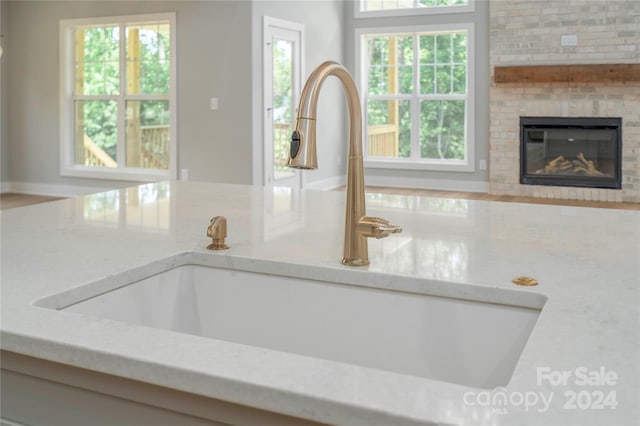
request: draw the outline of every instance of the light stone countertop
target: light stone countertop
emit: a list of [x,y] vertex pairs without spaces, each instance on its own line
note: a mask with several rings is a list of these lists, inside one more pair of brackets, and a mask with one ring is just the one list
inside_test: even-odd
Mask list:
[[[344,219],[344,193],[327,191],[291,191],[287,189],[189,182],[163,182],[15,209],[1,212],[1,349],[229,401],[323,422],[348,425],[441,424],[542,425],[640,425],[640,212],[632,211],[376,194],[367,194],[367,213],[403,226],[404,232],[382,240],[369,240],[370,267],[350,268],[340,265]],[[515,301],[524,291],[548,298],[508,385],[501,389],[510,401],[504,407],[483,403],[488,391],[444,382],[86,316],[34,306],[38,300],[64,292],[80,297],[84,285],[182,253],[211,257],[211,264],[249,269],[257,264],[266,272],[307,271],[311,278],[349,277],[375,287],[395,289],[388,275],[417,278],[400,290],[473,299],[474,294],[506,289]],[[227,216],[231,249],[224,252],[208,252],[205,231],[210,217],[217,215]],[[614,378],[607,383],[584,384],[576,381],[578,374],[602,371]],[[571,372],[571,379],[564,387],[539,378],[540,372]],[[510,281],[517,276],[534,276],[541,284],[535,287],[517,287]],[[600,393],[612,396],[601,410],[592,405]],[[524,398],[550,398],[549,407],[539,401],[527,407]],[[571,393],[578,398],[572,409]]]

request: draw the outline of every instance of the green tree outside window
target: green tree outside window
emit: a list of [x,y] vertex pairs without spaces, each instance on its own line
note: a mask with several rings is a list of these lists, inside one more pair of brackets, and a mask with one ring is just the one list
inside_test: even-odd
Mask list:
[[[453,32],[369,35],[364,37],[368,65],[367,74],[366,110],[369,135],[369,154],[404,158],[450,160],[464,160],[466,149],[465,133],[467,82],[467,31]],[[389,152],[373,145],[381,143],[394,144],[393,154],[375,154]],[[412,141],[416,137],[418,141],[419,152],[412,152]],[[386,142],[381,142],[385,137],[383,133],[387,129]]]

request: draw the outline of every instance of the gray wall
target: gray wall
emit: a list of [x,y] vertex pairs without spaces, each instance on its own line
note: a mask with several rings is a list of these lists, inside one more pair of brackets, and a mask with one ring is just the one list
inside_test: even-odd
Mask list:
[[[339,0],[299,1],[261,1],[253,1],[253,52],[254,62],[253,66],[254,78],[253,96],[254,126],[254,142],[256,147],[261,147],[262,133],[262,67],[262,17],[267,16],[303,24],[305,28],[305,79],[317,65],[327,60],[334,60],[342,63],[344,59],[343,48],[343,2]],[[317,137],[318,143],[318,169],[314,171],[303,171],[305,185],[326,181],[346,174],[346,162],[347,132],[345,128],[346,118],[346,106],[339,81],[330,77],[324,84],[319,100]],[[263,184],[262,151],[255,152],[256,173],[254,183]]]
[[[0,134],[2,141],[1,182],[21,182],[64,186],[117,187],[129,185],[125,182],[59,177],[59,56],[58,27],[59,19],[161,12],[176,12],[178,45],[177,81],[178,101],[178,170],[188,168],[192,180],[238,183],[262,183],[262,85],[260,75],[262,68],[261,40],[263,15],[303,23],[306,34],[306,75],[325,59],[341,61],[353,72],[354,29],[360,27],[390,25],[378,19],[353,19],[353,2],[336,0],[300,1],[77,1],[2,1],[2,24],[4,55],[2,59],[2,117]],[[318,144],[319,170],[304,173],[306,183],[334,181],[345,174],[346,134],[346,108],[337,79],[328,79],[320,99]],[[472,18],[476,26],[476,160],[488,158],[488,2],[479,0]],[[367,169],[366,174],[379,184],[392,177],[457,181],[483,184],[489,180],[487,171],[463,173]],[[455,22],[460,16],[448,16],[397,18],[399,22],[413,24],[433,22]],[[219,111],[209,110],[209,97],[219,97]]]
[[[252,150],[250,113],[251,93],[251,3],[247,1],[126,1],[85,1],[79,2],[37,1],[4,1],[3,17],[8,20],[3,43],[8,50],[2,60],[6,73],[2,96],[9,106],[3,128],[8,123],[7,145],[11,163],[3,171],[3,181],[101,187],[118,187],[128,183],[59,177],[59,19],[162,12],[176,12],[177,23],[178,59],[177,65],[179,168],[189,168],[191,180],[239,183],[251,183],[252,174],[250,157]],[[216,111],[209,110],[209,97],[219,97],[220,108]]]
[[387,27],[397,25],[414,25],[445,24],[470,21],[474,23],[476,43],[475,48],[475,80],[476,94],[475,117],[476,128],[475,141],[475,172],[452,172],[430,171],[378,169],[367,168],[365,173],[367,177],[367,184],[374,182],[378,185],[388,184],[390,186],[399,179],[405,179],[408,187],[424,179],[424,186],[436,189],[447,188],[440,185],[445,179],[449,189],[467,189],[471,190],[488,189],[488,170],[479,170],[478,166],[479,160],[489,161],[489,94],[490,78],[488,57],[489,53],[489,0],[477,0],[475,13],[459,13],[447,15],[428,15],[390,18],[354,18],[354,8],[353,1],[347,0],[345,4],[345,64],[351,71],[355,72],[355,58],[354,53],[355,29],[364,28]]

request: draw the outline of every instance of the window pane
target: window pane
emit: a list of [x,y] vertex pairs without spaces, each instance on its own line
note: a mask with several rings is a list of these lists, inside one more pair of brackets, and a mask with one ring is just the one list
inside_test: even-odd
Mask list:
[[409,158],[411,155],[411,109],[410,107],[411,103],[408,99],[403,101],[398,101],[399,120],[398,125],[399,126],[398,133],[398,156],[402,158]]
[[76,31],[75,59],[76,65],[76,76],[75,93],[79,95],[114,95],[119,93],[119,27],[105,27],[81,28]]
[[413,90],[413,36],[372,36],[366,38],[368,65],[368,93],[374,95],[399,94],[411,94]]
[[410,108],[410,100],[370,100],[367,105],[368,127],[368,156],[373,157],[406,158],[410,156],[410,139],[411,135]]
[[435,35],[420,35],[420,62],[423,64],[435,64]]
[[451,93],[451,66],[445,65],[447,66],[436,66],[436,86],[438,94],[447,94]]
[[453,47],[453,62],[459,64],[466,63],[467,59],[467,32],[462,32],[460,33],[456,33],[452,35]]
[[126,101],[126,166],[136,168],[168,169],[169,164],[170,118],[168,101]]
[[464,160],[465,156],[465,100],[423,100],[420,104],[420,138],[421,158],[436,159],[447,159]]
[[414,48],[413,43],[414,35],[407,35],[405,36],[395,36],[397,42],[398,50],[398,54],[397,63],[401,65],[406,64],[410,65],[413,64],[413,54]]
[[[390,80],[390,85],[397,84],[397,90],[397,91],[390,90],[391,93],[411,94],[413,91],[413,59],[414,53],[413,40],[413,36],[400,37],[390,37],[390,49],[395,48],[396,52],[395,61],[390,57],[390,66],[396,67],[397,71],[397,83]],[[396,45],[393,46],[394,41]]]
[[400,66],[399,69],[398,81],[400,86],[399,89],[399,93],[404,94],[413,94],[413,66]]
[[451,34],[440,34],[436,36],[436,57],[437,63],[442,64],[448,64],[452,61],[451,40]]
[[170,35],[168,23],[147,23],[127,26],[127,41],[126,45],[127,59],[127,94],[169,94],[170,64]]
[[371,66],[369,69],[369,76],[368,93],[374,95],[380,95],[388,93],[388,68],[385,66]]
[[107,167],[117,167],[116,147],[117,143],[117,103],[113,101],[92,101],[75,101],[75,108],[75,139],[76,143],[75,152],[75,163],[79,165]]
[[369,66],[368,73],[368,93],[374,95],[389,94],[389,37],[385,36],[371,36],[365,38],[367,41],[367,57]]
[[462,5],[468,4],[468,0],[418,0],[417,5],[415,4],[413,0],[361,0],[361,11],[387,10],[398,9],[408,9],[415,8],[451,6]]
[[435,94],[435,68],[432,66],[420,66],[420,90],[421,94]]
[[396,9],[400,9],[413,8],[413,0],[362,0],[361,5],[361,10],[366,11],[381,10]]
[[272,114],[273,126],[273,175],[276,180],[294,175],[293,171],[287,165],[289,155],[290,137],[293,127],[294,114],[293,95],[293,69],[294,65],[293,60],[294,43],[292,41],[273,38],[273,65],[272,76],[273,106]]
[[418,0],[418,7],[430,7],[449,6],[464,5],[468,4],[468,0]]
[[419,54],[421,66],[419,70],[420,74],[419,78],[420,82],[420,94],[432,94],[436,93],[435,82],[435,70],[434,66],[435,62],[435,35],[420,35],[419,40],[420,50]]
[[458,94],[466,94],[466,65],[457,65],[453,67],[452,83],[453,81],[453,93]]
[[379,65],[386,64],[387,60],[387,42],[388,42],[386,37],[376,37],[372,36],[366,38],[367,42],[367,47],[369,55],[368,59],[371,65]]
[[421,94],[466,94],[467,50],[467,36],[466,32],[460,32],[451,34],[438,34],[434,36],[421,36],[421,43],[421,64],[426,65],[428,60],[432,59],[430,52],[431,41],[435,42],[435,91],[431,91],[431,72],[424,65],[421,69]]

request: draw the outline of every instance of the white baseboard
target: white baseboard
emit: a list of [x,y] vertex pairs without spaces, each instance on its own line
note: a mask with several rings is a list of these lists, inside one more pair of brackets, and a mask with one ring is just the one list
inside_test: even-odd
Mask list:
[[383,176],[365,176],[365,186],[372,186],[419,189],[472,192],[485,193],[489,193],[489,183],[480,181],[441,179],[410,178]]
[[346,181],[346,176],[337,176],[330,178],[311,182],[305,183],[304,188],[308,189],[331,190],[337,187],[345,185]]
[[[380,176],[367,176],[365,173],[365,186],[373,186],[399,188],[422,189],[487,193],[489,192],[489,183],[480,181],[441,179],[410,178],[402,177]],[[311,189],[330,190],[340,186],[344,186],[346,181],[346,176],[338,176],[305,184],[305,188]]]
[[87,194],[105,191],[111,189],[108,188],[68,185],[62,185],[41,183],[21,182],[2,182],[1,192],[6,192],[45,196],[69,198]]

